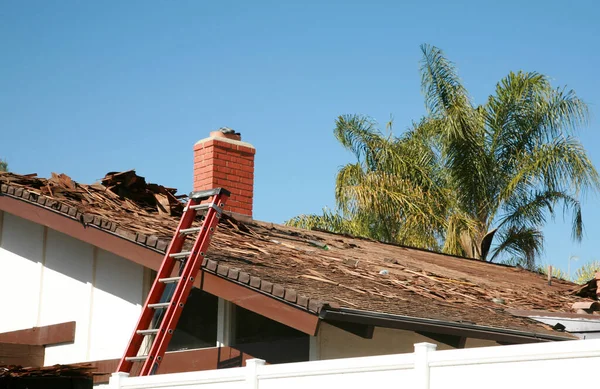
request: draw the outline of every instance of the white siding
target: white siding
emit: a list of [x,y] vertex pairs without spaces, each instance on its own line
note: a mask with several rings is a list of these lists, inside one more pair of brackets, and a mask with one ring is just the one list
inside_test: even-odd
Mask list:
[[89,359],[94,360],[120,358],[126,347],[140,313],[142,300],[143,270],[141,266],[103,250],[99,250],[97,258],[96,277],[93,300],[91,334],[90,352]]
[[85,360],[87,351],[89,319],[89,309],[92,290],[93,270],[93,246],[50,229],[47,236],[46,259],[42,291],[40,321],[39,325],[43,326],[68,321],[76,321],[75,344],[50,346],[46,348],[45,364],[70,363]]
[[72,321],[76,321],[75,343],[46,346],[45,364],[68,363],[120,357],[128,341],[140,312],[144,290],[144,267],[56,231],[28,221],[5,212],[0,212],[0,292],[4,297],[4,313],[0,322],[0,332],[9,331]]
[[3,314],[0,323],[0,333],[25,328],[30,328],[36,325],[38,316],[40,285],[43,257],[44,227],[17,217],[5,212],[0,212],[0,288],[3,298]]

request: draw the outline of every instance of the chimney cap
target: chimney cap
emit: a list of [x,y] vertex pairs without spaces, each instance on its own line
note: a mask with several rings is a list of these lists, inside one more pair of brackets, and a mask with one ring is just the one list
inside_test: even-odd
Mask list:
[[233,135],[241,135],[240,133],[236,132],[232,129],[228,127],[222,127],[217,130],[219,131],[226,135],[230,134]]
[[211,138],[228,139],[230,140],[241,141],[241,134],[228,127],[222,127],[215,131],[211,131],[209,135],[210,137]]

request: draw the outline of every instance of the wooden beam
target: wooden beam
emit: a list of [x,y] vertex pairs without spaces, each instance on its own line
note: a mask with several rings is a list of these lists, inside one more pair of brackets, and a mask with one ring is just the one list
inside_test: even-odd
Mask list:
[[207,272],[203,271],[201,275],[201,286],[202,290],[231,302],[239,306],[298,330],[312,336],[316,335],[317,328],[319,320],[318,316],[287,304],[274,298],[256,291],[249,288]]
[[467,338],[463,336],[459,336],[437,333],[421,331],[416,331],[416,333],[429,338],[440,343],[442,343],[454,348],[464,348]]
[[[254,357],[231,347],[215,347],[213,348],[199,349],[170,352],[166,353],[164,359],[159,368],[158,374],[176,373],[181,372],[211,370],[234,367],[240,367],[244,366],[247,359],[253,359]],[[94,383],[96,384],[108,382],[110,375],[115,372],[119,362],[118,359],[88,362],[97,369],[96,372],[100,374],[94,377]],[[135,376],[135,366],[132,372],[132,376]]]
[[0,333],[0,343],[5,343],[31,345],[43,346],[74,342],[75,336],[76,322],[74,321],[40,327],[36,327],[8,332]]
[[370,325],[360,324],[348,322],[334,321],[327,321],[327,323],[348,332],[363,338],[368,339],[372,339],[374,332],[374,326]]
[[44,365],[44,347],[36,345],[15,344],[9,343],[0,343],[0,366],[13,365],[20,365],[26,367],[39,367]]

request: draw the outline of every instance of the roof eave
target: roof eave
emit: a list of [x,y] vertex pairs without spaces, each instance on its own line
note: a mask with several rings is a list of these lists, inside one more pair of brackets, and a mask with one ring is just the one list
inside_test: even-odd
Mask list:
[[472,338],[485,339],[503,343],[525,343],[572,340],[577,339],[571,335],[548,334],[485,326],[469,323],[454,322],[398,315],[344,308],[334,309],[323,308],[318,316],[324,321],[346,322],[388,328],[416,331],[420,331]]

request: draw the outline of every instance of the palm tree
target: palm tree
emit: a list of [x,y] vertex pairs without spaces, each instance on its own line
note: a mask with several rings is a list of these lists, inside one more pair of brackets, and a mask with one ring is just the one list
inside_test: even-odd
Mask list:
[[597,190],[600,185],[598,174],[574,132],[587,123],[588,107],[570,90],[553,88],[547,77],[535,72],[512,72],[498,83],[494,94],[482,105],[476,106],[460,81],[455,67],[437,47],[423,45],[421,66],[422,86],[428,115],[399,137],[382,134],[371,119],[357,115],[338,117],[334,133],[341,144],[355,154],[357,162],[343,167],[338,174],[336,184],[336,210],[322,215],[300,215],[287,223],[302,227],[316,227],[371,237],[380,240],[421,247],[491,261],[504,254],[520,259],[532,267],[543,247],[542,228],[559,204],[572,215],[572,239],[581,240],[583,228],[579,196],[588,189]]
[[575,274],[575,278],[574,282],[578,284],[584,284],[591,280],[595,278],[595,274],[600,271],[600,261],[596,260],[584,265],[578,269]]
[[7,162],[1,159],[0,160],[0,172],[7,172],[8,170],[8,166]]

